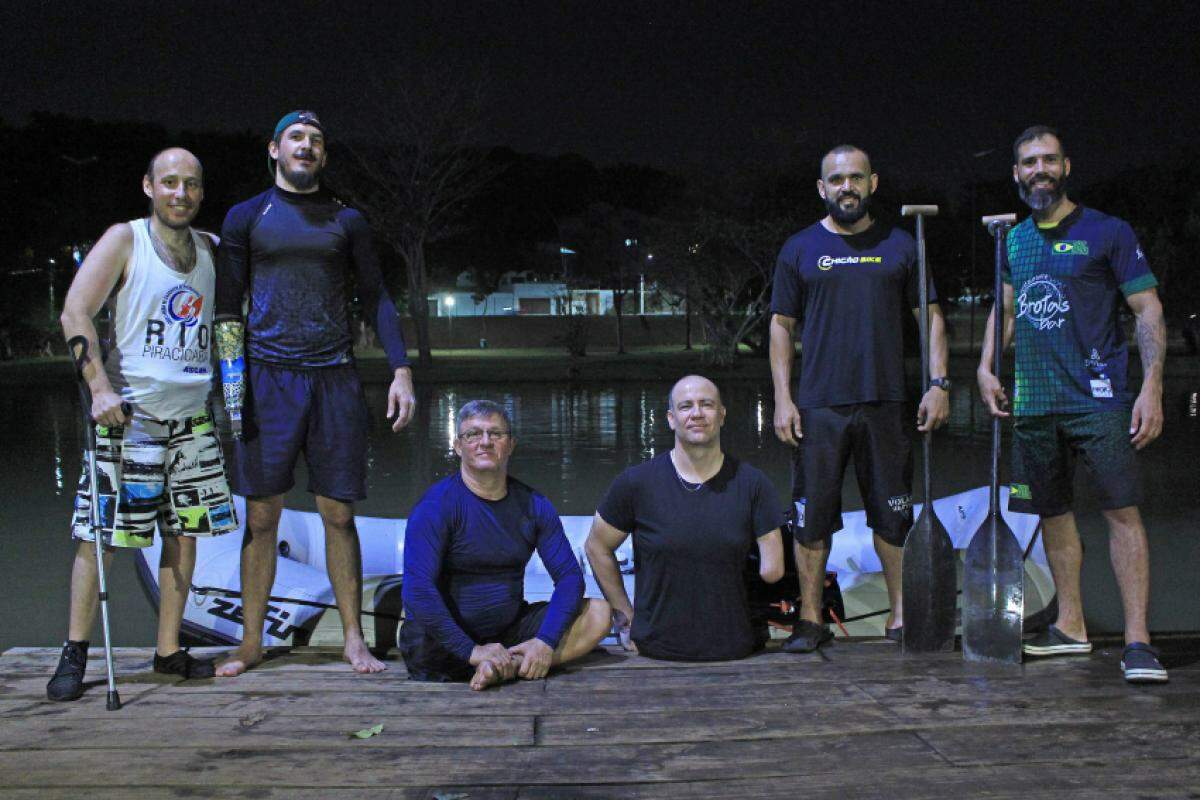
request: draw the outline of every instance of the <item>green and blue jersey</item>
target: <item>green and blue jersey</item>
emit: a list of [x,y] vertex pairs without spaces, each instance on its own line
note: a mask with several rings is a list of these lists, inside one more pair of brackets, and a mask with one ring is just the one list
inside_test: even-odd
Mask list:
[[1013,400],[1013,414],[1024,416],[1126,409],[1131,403],[1127,374],[1128,348],[1118,314],[1123,298],[1155,287],[1157,282],[1130,226],[1124,221],[1081,205],[1056,225],[1042,229],[1030,216],[1008,233],[1002,266],[1004,281],[1013,287],[1015,324],[1016,382]]

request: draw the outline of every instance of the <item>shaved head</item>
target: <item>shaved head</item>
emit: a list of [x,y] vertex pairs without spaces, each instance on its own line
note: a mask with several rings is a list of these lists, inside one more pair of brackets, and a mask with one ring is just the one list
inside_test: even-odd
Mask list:
[[674,398],[677,390],[682,389],[684,384],[693,385],[710,389],[713,395],[719,404],[721,403],[721,396],[718,388],[711,380],[699,375],[687,375],[677,381],[670,390],[668,396],[668,409],[674,409]]
[[153,183],[157,171],[165,164],[169,163],[175,165],[182,163],[194,166],[197,173],[202,179],[203,169],[197,157],[188,150],[177,147],[171,147],[161,150],[150,159],[145,175]]
[[870,159],[866,151],[852,144],[842,144],[833,148],[824,155],[821,161],[820,168],[820,176],[823,178],[828,175],[838,155],[860,154],[864,160],[867,174],[871,173],[870,164]]

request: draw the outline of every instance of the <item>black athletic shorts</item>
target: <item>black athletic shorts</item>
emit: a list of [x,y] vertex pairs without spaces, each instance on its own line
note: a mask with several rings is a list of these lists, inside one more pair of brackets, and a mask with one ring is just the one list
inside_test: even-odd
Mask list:
[[857,482],[864,501],[868,526],[885,541],[898,546],[902,545],[913,522],[911,488],[913,473],[912,448],[905,422],[903,402],[857,404],[800,410],[803,435],[793,457],[793,500],[798,504],[795,537],[802,542],[826,540],[842,528],[842,484],[848,462],[853,458]]
[[1033,512],[1047,517],[1060,515],[1072,510],[1076,459],[1083,459],[1102,508],[1108,510],[1139,505],[1142,501],[1140,470],[1129,432],[1131,412],[1127,410],[1014,417],[1014,452],[1009,509],[1016,511]]
[[[398,643],[408,671],[408,677],[414,681],[449,682],[468,681],[473,675],[476,668],[442,647],[422,626],[406,623],[401,626]],[[500,635],[496,641],[506,647],[512,647],[535,637],[548,611],[548,602],[540,601],[532,604],[523,602],[516,618]],[[584,608],[587,603],[580,603],[580,609]]]

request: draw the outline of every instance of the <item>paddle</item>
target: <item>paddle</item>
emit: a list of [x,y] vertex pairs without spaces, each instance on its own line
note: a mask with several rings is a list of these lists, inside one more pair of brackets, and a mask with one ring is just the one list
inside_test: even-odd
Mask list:
[[[902,646],[905,652],[934,652],[952,649],[954,643],[957,578],[954,548],[946,530],[933,511],[931,481],[931,431],[923,434],[923,508],[909,532],[904,546],[902,576],[903,627]],[[939,213],[936,205],[904,205],[901,210],[902,215],[916,217],[916,238],[918,269],[920,316],[919,328],[922,370],[921,391],[926,392],[930,386],[928,284],[924,232],[924,218]]]
[[[94,540],[98,582],[98,595],[105,646],[105,655],[107,674],[107,689],[106,708],[110,711],[119,710],[122,705],[116,685],[112,654],[112,641],[109,617],[107,585],[102,546],[103,534],[103,516],[100,508],[99,475],[96,463],[97,453],[97,440],[94,421],[91,415],[91,395],[84,374],[84,368],[88,362],[89,343],[85,336],[77,335],[69,339],[67,343],[73,359],[80,396],[82,418],[84,425],[86,467],[88,471],[89,499],[89,523]],[[122,411],[128,416],[132,409],[123,402]],[[113,524],[115,533],[117,508],[113,508]],[[121,492],[118,485],[114,491]]]
[[[988,515],[975,534],[967,548],[964,573],[963,628],[963,653],[966,660],[1019,664],[1021,660],[1024,595],[1023,552],[1015,536],[1001,514],[999,492],[1000,417],[993,417],[991,475]],[[1004,306],[1001,267],[1007,231],[1016,219],[1014,214],[984,216],[981,220],[995,240],[994,320],[993,333],[993,375],[1000,376],[1003,342]]]

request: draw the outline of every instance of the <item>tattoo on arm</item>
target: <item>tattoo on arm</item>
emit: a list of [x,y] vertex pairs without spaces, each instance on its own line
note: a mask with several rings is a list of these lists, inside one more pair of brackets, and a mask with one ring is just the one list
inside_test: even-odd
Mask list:
[[1160,378],[1165,359],[1166,345],[1166,333],[1161,314],[1147,314],[1137,316],[1136,329],[1140,357],[1143,369],[1143,381],[1151,377]]

